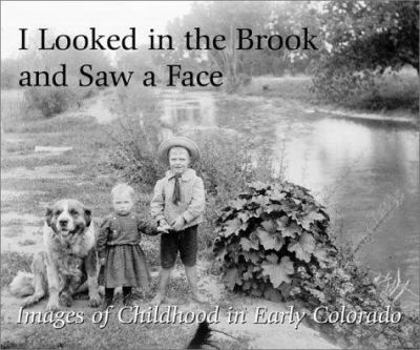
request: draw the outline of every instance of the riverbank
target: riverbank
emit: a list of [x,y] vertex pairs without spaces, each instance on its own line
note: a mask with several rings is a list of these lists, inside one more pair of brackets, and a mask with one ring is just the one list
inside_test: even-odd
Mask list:
[[397,73],[386,73],[382,79],[378,82],[379,86],[377,101],[373,101],[370,106],[368,96],[360,96],[359,99],[354,101],[351,106],[345,106],[350,101],[343,101],[343,104],[330,105],[317,99],[315,94],[312,89],[312,84],[311,77],[304,75],[279,77],[265,76],[253,78],[250,84],[239,89],[238,94],[248,96],[260,96],[270,98],[279,98],[296,100],[314,110],[324,113],[329,113],[341,117],[375,120],[391,121],[396,122],[409,123],[418,126],[420,117],[418,108],[419,88],[419,79],[417,74],[414,69],[405,68]]

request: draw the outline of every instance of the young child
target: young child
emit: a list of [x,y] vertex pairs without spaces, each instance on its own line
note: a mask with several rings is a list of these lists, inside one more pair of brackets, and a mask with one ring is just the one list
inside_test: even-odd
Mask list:
[[182,137],[174,137],[163,142],[160,146],[158,151],[160,160],[169,166],[166,176],[157,182],[154,189],[154,193],[151,203],[151,210],[152,216],[156,221],[162,234],[160,247],[161,261],[161,269],[158,293],[152,302],[157,305],[161,304],[165,298],[169,279],[179,251],[191,290],[193,300],[201,303],[205,302],[198,292],[197,281],[196,259],[197,251],[197,227],[202,222],[205,205],[205,192],[203,182],[189,166],[191,162],[199,159],[199,150],[196,144],[188,138]]
[[122,286],[123,294],[123,301],[124,305],[128,306],[132,305],[132,287],[139,287],[148,288],[150,277],[145,256],[139,244],[140,242],[142,233],[151,234],[158,233],[153,228],[148,225],[135,214],[131,211],[134,205],[134,192],[133,188],[126,184],[118,184],[112,190],[112,201],[114,212],[107,216],[102,223],[97,245],[101,265],[104,265],[105,300],[103,307],[106,308],[112,304],[114,292],[114,288]]

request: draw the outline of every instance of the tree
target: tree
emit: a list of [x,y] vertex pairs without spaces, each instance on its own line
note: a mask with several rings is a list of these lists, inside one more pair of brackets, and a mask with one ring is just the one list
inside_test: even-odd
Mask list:
[[[308,32],[318,34],[321,32],[321,18],[318,4],[310,1],[283,1],[274,3],[269,22],[270,34],[277,34],[285,37],[291,34],[299,34],[302,28],[308,28]],[[267,54],[275,59],[276,67],[272,74],[277,74],[282,73],[287,70],[292,73],[304,73],[309,65],[314,61],[319,59],[319,50],[312,50],[308,51],[302,50],[291,51],[287,50],[283,50],[279,52],[273,51],[268,51]],[[321,40],[317,40],[318,47],[322,47],[323,43]]]
[[365,1],[336,0],[325,3],[322,18],[323,37],[325,45],[318,63],[314,70],[313,82],[316,92],[322,97],[337,102],[368,90],[375,91],[375,78],[387,69],[398,71],[405,65],[412,65],[419,73],[419,1]]
[[325,40],[332,45],[331,57],[335,59],[343,60],[346,64],[350,63],[352,68],[359,70],[364,69],[378,69],[382,71],[389,67],[396,70],[400,69],[404,64],[409,64],[419,71],[419,1],[352,1],[348,0],[342,1],[334,0],[326,4],[326,12],[324,16],[325,30]]
[[[233,91],[255,71],[261,64],[264,53],[255,50],[241,51],[236,50],[237,38],[236,28],[251,28],[253,33],[264,34],[270,34],[267,26],[272,6],[270,2],[261,2],[245,1],[240,3],[228,1],[225,2],[193,3],[190,12],[182,18],[171,22],[167,28],[176,43],[181,44],[170,54],[180,61],[187,59],[199,62],[198,66],[201,70],[203,67],[215,68],[223,72],[226,87],[228,91]],[[184,36],[187,31],[192,31],[195,27],[199,27],[201,33],[209,36],[224,35],[226,48],[222,50],[183,50]]]

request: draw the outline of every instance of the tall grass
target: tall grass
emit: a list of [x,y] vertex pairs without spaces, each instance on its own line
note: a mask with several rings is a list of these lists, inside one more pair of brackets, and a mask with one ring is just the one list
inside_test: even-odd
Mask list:
[[2,131],[7,131],[9,127],[14,124],[16,120],[20,120],[25,119],[27,111],[27,104],[22,90],[14,89],[16,90],[1,90],[1,123]]

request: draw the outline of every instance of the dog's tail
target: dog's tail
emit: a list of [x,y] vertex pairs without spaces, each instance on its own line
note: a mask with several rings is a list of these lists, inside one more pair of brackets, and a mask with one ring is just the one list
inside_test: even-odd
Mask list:
[[10,293],[15,296],[21,298],[29,296],[34,294],[35,290],[34,285],[34,276],[33,274],[28,272],[18,271],[17,275],[16,275],[12,281],[9,286]]
[[33,273],[19,271],[18,273],[9,286],[11,294],[20,297],[26,297],[22,303],[22,307],[26,307],[35,304],[47,294],[48,286],[46,268],[46,261],[47,257],[45,252],[40,252],[35,255],[31,265],[31,270]]
[[211,330],[207,321],[202,321],[199,325],[193,337],[187,347],[187,349],[202,349],[203,344],[204,345],[213,346],[210,340],[211,334]]

